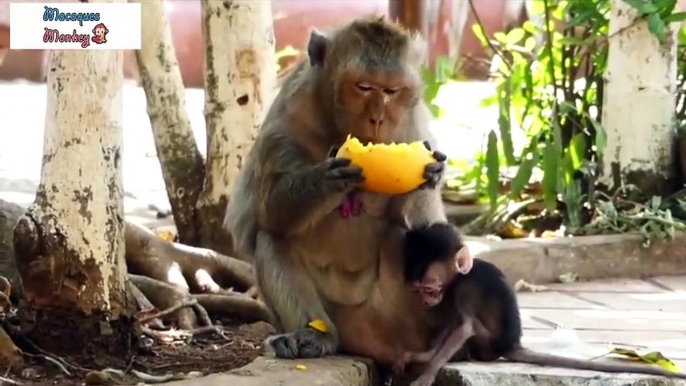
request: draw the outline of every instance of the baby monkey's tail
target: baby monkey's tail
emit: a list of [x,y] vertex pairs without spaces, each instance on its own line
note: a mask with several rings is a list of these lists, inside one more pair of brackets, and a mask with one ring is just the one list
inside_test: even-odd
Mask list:
[[616,364],[609,363],[595,362],[588,360],[568,358],[556,355],[540,353],[523,347],[519,347],[503,357],[513,362],[523,363],[547,366],[604,372],[611,373],[632,373],[652,375],[681,379],[686,379],[686,374],[674,372],[650,365]]

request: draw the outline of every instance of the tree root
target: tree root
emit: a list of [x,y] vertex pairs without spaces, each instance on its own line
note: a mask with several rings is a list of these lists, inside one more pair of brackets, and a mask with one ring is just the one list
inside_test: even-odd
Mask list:
[[192,247],[163,240],[148,229],[136,223],[127,222],[125,228],[126,250],[126,259],[130,273],[147,276],[176,286],[183,290],[195,293],[209,293],[220,294],[228,292],[226,288],[234,287],[241,292],[248,291],[255,283],[252,264],[234,258],[223,255],[208,249]]
[[214,315],[223,315],[235,317],[246,323],[252,323],[260,321],[271,322],[271,316],[266,306],[263,302],[242,294],[228,295],[217,295],[197,294],[199,295],[191,295],[209,312]]
[[[129,274],[129,279],[158,310],[167,310],[184,302],[188,297],[188,293],[184,293],[179,288],[167,283],[144,276]],[[197,321],[197,317],[191,308],[181,307],[171,312],[171,316],[178,328],[185,329],[191,329],[195,328]]]

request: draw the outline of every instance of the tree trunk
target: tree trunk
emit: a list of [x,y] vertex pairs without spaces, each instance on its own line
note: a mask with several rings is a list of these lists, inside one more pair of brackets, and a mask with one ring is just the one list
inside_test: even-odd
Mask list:
[[13,229],[24,210],[17,205],[0,199],[0,275],[8,279],[12,286],[12,299],[21,297],[21,278],[16,266],[13,242],[12,238],[13,233]]
[[456,60],[460,60],[461,47],[463,36],[471,8],[468,0],[463,1],[454,1],[450,4],[451,8],[450,21],[450,27],[448,35],[448,45],[449,57]]
[[[396,20],[409,29],[416,32],[420,32],[425,39],[427,36],[426,9],[427,8],[425,0],[389,0],[389,15],[391,20]],[[456,3],[451,5],[455,7]],[[430,0],[434,2],[438,0]]]
[[146,94],[148,111],[157,153],[160,163],[180,242],[189,245],[200,246],[199,229],[201,225],[196,218],[196,204],[202,189],[205,173],[203,160],[196,143],[186,108],[185,91],[172,39],[168,20],[161,0],[130,0],[141,4],[142,22],[142,49],[135,51],[143,86]]
[[622,0],[612,0],[609,35],[617,33],[609,42],[608,68],[605,77],[605,89],[602,121],[607,133],[607,146],[603,155],[603,175],[600,181],[607,185],[617,187],[621,184],[635,184],[648,195],[659,195],[667,193],[673,189],[674,171],[676,62],[676,28],[671,27],[666,44],[661,45],[656,37],[649,30],[646,21],[640,21],[631,26],[639,16],[634,8]]
[[34,202],[19,220],[14,232],[14,245],[18,269],[23,282],[24,292],[20,305],[21,328],[34,343],[46,350],[91,359],[101,353],[126,357],[131,354],[136,335],[133,314],[135,310],[134,300],[126,287],[126,268],[124,250],[124,220],[121,164],[122,118],[123,54],[121,50],[54,50],[52,54],[51,64],[47,79],[48,93],[41,182]]
[[198,205],[199,215],[202,225],[202,246],[229,255],[233,255],[233,248],[228,241],[232,239],[223,226],[224,214],[236,176],[253,142],[276,87],[276,61],[271,6],[269,1],[235,0],[231,2],[202,1],[203,33],[205,44],[205,116],[207,128],[207,153],[205,186]]

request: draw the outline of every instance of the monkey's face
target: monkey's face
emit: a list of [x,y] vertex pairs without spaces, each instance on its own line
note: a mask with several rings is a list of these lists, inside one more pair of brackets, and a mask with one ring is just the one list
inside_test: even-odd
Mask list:
[[337,90],[335,105],[336,125],[343,135],[351,134],[359,139],[364,143],[388,143],[402,139],[397,137],[403,134],[398,128],[403,125],[418,100],[417,86],[402,74],[377,74],[351,70],[344,74]]
[[418,295],[420,300],[424,306],[429,308],[437,305],[442,301],[444,294],[446,284],[451,281],[455,274],[454,264],[446,264],[446,261],[442,260],[431,263],[420,280],[412,282],[411,286],[414,293]]

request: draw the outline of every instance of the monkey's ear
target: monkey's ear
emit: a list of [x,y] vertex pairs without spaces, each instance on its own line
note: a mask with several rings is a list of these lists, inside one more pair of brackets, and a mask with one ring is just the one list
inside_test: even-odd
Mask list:
[[308,44],[308,54],[311,66],[322,66],[325,59],[330,42],[329,38],[320,33],[315,30],[312,30],[310,36]]
[[421,66],[425,61],[427,56],[428,50],[427,43],[419,33],[415,33],[411,36],[409,48],[408,57],[412,64],[416,66]]
[[463,246],[457,253],[455,257],[455,264],[457,272],[463,274],[467,274],[471,269],[473,265],[473,256],[471,255],[467,246]]

